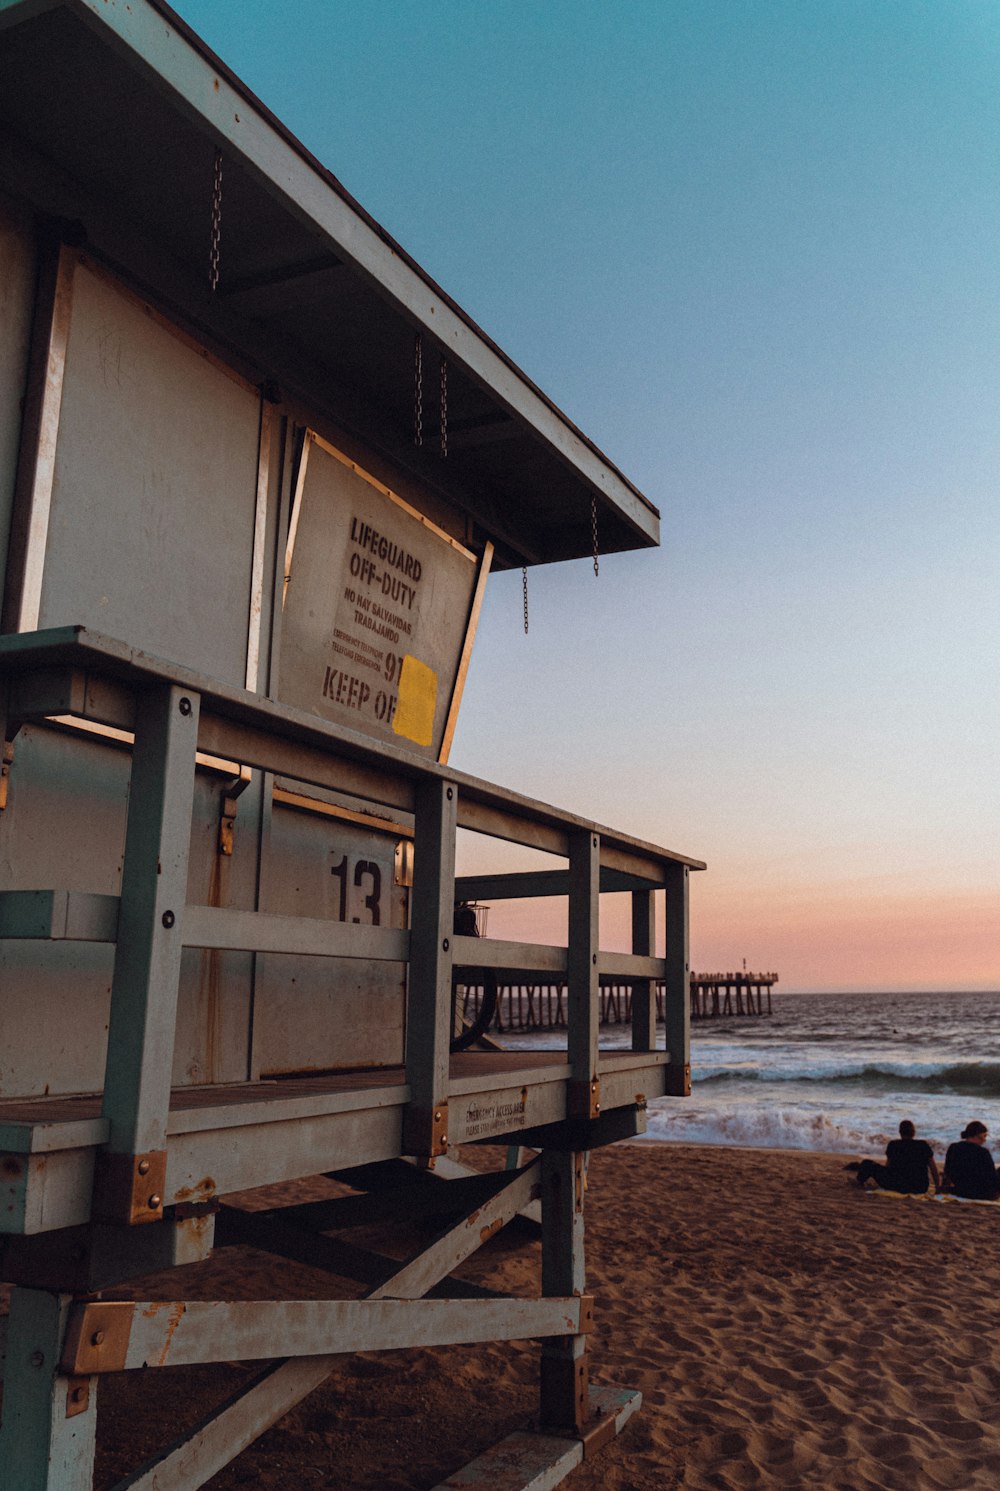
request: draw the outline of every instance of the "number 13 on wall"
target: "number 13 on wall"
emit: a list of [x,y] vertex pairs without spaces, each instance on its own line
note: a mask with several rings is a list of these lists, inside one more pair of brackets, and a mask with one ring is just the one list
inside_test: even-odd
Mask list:
[[355,923],[364,923],[376,926],[381,925],[381,907],[382,873],[380,866],[373,861],[365,859],[355,860],[352,873],[349,857],[345,854],[340,859],[335,858],[336,852],[332,850],[330,872],[339,886],[339,897],[337,919],[342,922],[348,921],[349,884],[358,892],[350,897],[351,905],[366,914],[352,914],[350,920]]

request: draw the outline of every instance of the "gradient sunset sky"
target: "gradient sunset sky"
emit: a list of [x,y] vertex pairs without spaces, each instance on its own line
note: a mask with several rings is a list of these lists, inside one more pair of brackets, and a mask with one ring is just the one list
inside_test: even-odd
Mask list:
[[520,573],[495,576],[486,602],[452,764],[709,862],[692,887],[695,968],[770,967],[789,989],[1000,988],[997,628],[1000,533],[1000,6],[987,0],[387,0],[178,0],[177,11],[662,511],[662,548],[602,560],[599,580],[587,561],[530,572],[530,634],[523,635]]

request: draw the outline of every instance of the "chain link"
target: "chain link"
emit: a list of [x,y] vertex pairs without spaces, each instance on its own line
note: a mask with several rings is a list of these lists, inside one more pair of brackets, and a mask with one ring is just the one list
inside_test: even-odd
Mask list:
[[221,150],[216,150],[214,160],[209,269],[209,284],[212,295],[216,294],[219,278],[221,227],[223,158]]
[[448,410],[448,361],[443,355],[440,360],[440,453],[442,458],[446,458],[448,453],[448,432],[447,428]]
[[525,635],[528,635],[529,625],[528,596],[528,573],[527,566],[522,566],[522,573],[523,599],[523,622]]
[[599,576],[599,553],[597,519],[597,506],[596,495],[592,493],[591,504],[591,518],[593,553],[593,565],[595,577]]
[[423,445],[423,399],[422,376],[422,339],[421,332],[416,332],[414,342],[414,444],[419,447]]

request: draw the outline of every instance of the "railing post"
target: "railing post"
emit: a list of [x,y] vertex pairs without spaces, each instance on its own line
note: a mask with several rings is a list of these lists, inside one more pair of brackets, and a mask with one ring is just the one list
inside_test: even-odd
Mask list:
[[[632,982],[632,1050],[640,1052],[653,1051],[656,1046],[656,1004],[653,979],[639,977]],[[653,891],[639,890],[631,893],[632,937],[632,953],[638,956],[653,957],[655,948],[655,912]]]
[[668,866],[666,896],[666,971],[664,1009],[665,1044],[670,1056],[668,1071],[668,1091],[671,1095],[686,1096],[690,1094],[690,972],[689,923],[689,868],[685,865],[674,862]]
[[413,1155],[433,1156],[447,1151],[447,1110],[451,1024],[451,1000],[457,788],[446,781],[435,779],[421,783],[416,791],[413,891],[411,905],[410,957],[406,1033],[406,1068],[411,1097],[404,1119],[403,1148]]
[[[543,1150],[542,1155],[542,1296],[569,1297],[585,1294],[584,1213],[584,1154]],[[587,1334],[554,1338],[544,1342],[541,1355],[540,1418],[542,1427],[579,1434],[585,1425],[588,1408],[588,1375]]]
[[104,1220],[134,1224],[161,1220],[166,1169],[166,1133],[174,1050],[184,911],[186,903],[200,697],[176,686],[161,685],[138,695],[112,992],[103,1111],[111,1126],[106,1152],[99,1156],[95,1177],[94,1214]]
[[600,1089],[598,1073],[599,1007],[599,876],[600,840],[596,832],[576,832],[570,838],[567,994],[568,1056],[571,1072],[568,1108],[571,1117],[595,1118],[600,1113]]
[[89,1491],[93,1484],[98,1376],[70,1377],[58,1370],[71,1296],[15,1287],[11,1300],[5,1369],[2,1426],[0,1430],[0,1466],[3,1485],[21,1491]]

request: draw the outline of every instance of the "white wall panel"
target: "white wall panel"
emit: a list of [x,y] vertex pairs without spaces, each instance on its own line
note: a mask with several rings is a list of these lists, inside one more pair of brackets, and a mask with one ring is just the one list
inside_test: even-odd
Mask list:
[[[254,1014],[254,1061],[261,1074],[355,1066],[366,1067],[400,1063],[403,1058],[405,964],[267,955],[259,961]],[[406,890],[393,884],[395,839],[337,819],[275,805],[268,844],[265,910],[278,914],[311,916],[370,926],[376,915],[380,926],[406,926]]]
[[232,684],[244,684],[257,478],[259,400],[256,391],[239,382],[103,276],[80,263],[75,276],[39,621],[41,628],[80,623]]

